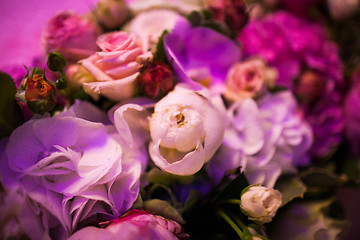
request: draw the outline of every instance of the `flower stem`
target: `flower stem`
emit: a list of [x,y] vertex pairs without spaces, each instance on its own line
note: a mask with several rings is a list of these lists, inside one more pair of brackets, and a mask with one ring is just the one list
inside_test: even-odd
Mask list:
[[244,235],[242,231],[241,230],[231,218],[222,210],[218,210],[218,214],[232,227],[240,238],[241,239],[243,239]]

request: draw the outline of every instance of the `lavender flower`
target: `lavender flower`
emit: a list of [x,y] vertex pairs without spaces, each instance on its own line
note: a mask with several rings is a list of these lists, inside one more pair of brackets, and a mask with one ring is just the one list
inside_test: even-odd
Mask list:
[[217,91],[223,90],[223,84],[226,78],[227,73],[230,67],[236,62],[240,60],[240,50],[237,44],[227,37],[220,34],[209,28],[201,27],[192,28],[190,24],[187,21],[179,19],[172,32],[168,34],[164,37],[164,43],[167,55],[175,70],[175,71],[181,82],[185,82],[194,86],[197,90],[201,89],[201,84]]
[[85,119],[103,120],[107,116],[89,104],[82,104],[78,106],[79,102],[75,107],[55,117],[30,120],[15,130],[12,134],[1,158],[1,172],[3,184],[9,192],[16,191],[24,201],[23,207],[18,213],[21,226],[31,239],[42,239],[46,234],[56,239],[63,239],[83,224],[98,220],[107,220],[119,216],[131,207],[137,197],[139,189],[139,179],[146,161],[146,153],[135,147],[130,147],[112,125],[105,125],[99,122],[93,122]]

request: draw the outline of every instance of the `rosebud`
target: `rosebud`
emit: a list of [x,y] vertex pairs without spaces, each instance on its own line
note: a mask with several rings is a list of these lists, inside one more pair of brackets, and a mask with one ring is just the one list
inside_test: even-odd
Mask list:
[[282,194],[277,190],[260,186],[252,186],[243,193],[242,193],[240,206],[241,208],[249,218],[251,220],[260,221],[258,222],[265,223],[270,222],[275,215],[282,202]]
[[70,92],[75,92],[79,90],[83,83],[95,82],[96,80],[93,75],[86,70],[82,65],[78,64],[71,64],[67,69],[66,74]]
[[300,100],[307,102],[313,102],[317,100],[325,93],[326,87],[326,83],[324,79],[320,74],[315,71],[311,70],[306,70],[300,77],[297,84],[296,85],[295,91],[296,95],[300,98]]
[[27,102],[28,107],[34,112],[39,113],[44,113],[50,111],[55,107],[56,103],[56,89],[54,85],[49,81],[45,78],[45,74],[42,70],[38,68],[33,68],[31,75],[27,77],[26,82],[25,98]]
[[245,4],[244,1],[232,0],[211,0],[210,3],[210,8],[212,12],[213,12],[216,19],[226,22],[229,27],[236,32],[238,32],[244,27],[247,22],[249,18],[247,9]]
[[66,65],[66,61],[64,56],[56,51],[49,53],[47,60],[47,65],[50,70],[54,72],[62,71],[63,69]]
[[107,29],[115,29],[121,26],[129,16],[130,12],[127,6],[124,2],[123,0],[103,0],[98,2],[94,11],[95,18],[99,21],[99,23]]
[[173,75],[171,70],[169,66],[162,62],[158,61],[154,61],[147,65],[139,76],[139,83],[140,87],[145,94],[153,98],[160,97],[164,95],[173,89],[174,85],[173,80]]

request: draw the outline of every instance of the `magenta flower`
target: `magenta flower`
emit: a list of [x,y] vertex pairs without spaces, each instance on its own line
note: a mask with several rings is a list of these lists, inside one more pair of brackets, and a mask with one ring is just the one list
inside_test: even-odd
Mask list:
[[[304,112],[304,116],[311,125],[314,133],[315,144],[312,149],[313,155],[317,157],[324,157],[333,152],[335,147],[339,145],[342,139],[343,121],[343,115],[340,104],[341,98],[341,92],[344,87],[344,83],[342,73],[342,64],[339,58],[336,45],[328,39],[327,34],[324,27],[316,23],[303,20],[283,11],[279,11],[262,19],[255,20],[247,25],[240,34],[238,39],[242,44],[244,57],[249,57],[255,55],[259,55],[266,59],[270,65],[276,67],[279,73],[279,77],[276,84],[284,86],[293,90],[304,103],[300,108]],[[298,83],[295,79],[299,79]]]
[[102,229],[95,227],[87,227],[82,229],[71,236],[68,240],[87,240],[98,239],[109,240],[114,239],[131,240],[135,239],[148,240],[160,240],[164,239],[171,240],[177,240],[188,239],[189,237],[178,223],[172,220],[166,219],[158,215],[154,215],[146,211],[134,209],[136,210],[132,210],[122,217],[109,222],[110,223],[106,228]]
[[343,86],[342,65],[339,58],[336,45],[328,39],[325,28],[318,24],[303,20],[283,11],[280,11],[249,23],[240,34],[238,38],[243,47],[243,53],[245,57],[256,55],[260,55],[268,61],[270,65],[275,66],[279,72],[278,84],[292,88],[294,79],[299,76],[304,68],[315,70],[324,75],[327,82],[327,87],[330,92],[336,87]]

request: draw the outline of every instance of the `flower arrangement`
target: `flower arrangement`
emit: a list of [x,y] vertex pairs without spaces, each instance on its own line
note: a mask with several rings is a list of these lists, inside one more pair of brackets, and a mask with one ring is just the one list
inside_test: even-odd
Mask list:
[[345,186],[359,187],[359,115],[355,107],[359,105],[360,67],[353,59],[360,59],[357,51],[350,54],[339,35],[343,29],[336,24],[356,26],[346,22],[359,17],[358,1],[344,1],[343,6],[337,1],[306,0],[299,8],[298,3],[286,0],[270,1],[221,0],[188,1],[100,0],[91,12],[82,16],[70,11],[62,11],[49,20],[42,32],[44,56],[33,65],[1,72],[0,171],[0,231],[4,239],[281,239],[345,239],[351,224],[341,213],[335,191]]

